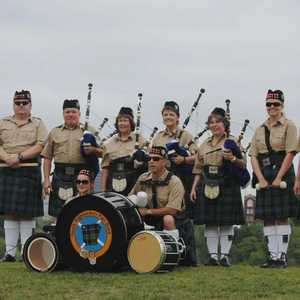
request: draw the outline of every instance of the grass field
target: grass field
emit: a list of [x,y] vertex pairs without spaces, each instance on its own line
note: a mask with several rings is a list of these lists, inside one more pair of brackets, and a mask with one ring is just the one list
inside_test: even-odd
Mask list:
[[229,268],[219,267],[207,267],[201,266],[194,268],[177,267],[171,272],[163,274],[154,274],[140,275],[129,269],[118,273],[79,273],[70,271],[46,273],[38,273],[30,271],[23,263],[1,263],[0,268],[0,299],[93,299],[186,299],[273,299],[284,299],[288,300],[300,299],[300,267],[290,267],[283,269],[262,269],[256,267],[237,265]]

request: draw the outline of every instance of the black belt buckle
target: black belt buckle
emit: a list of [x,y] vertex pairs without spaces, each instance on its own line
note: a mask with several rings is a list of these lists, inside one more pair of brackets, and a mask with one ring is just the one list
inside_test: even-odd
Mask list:
[[66,167],[66,171],[65,169],[66,173],[66,175],[74,175],[75,173],[75,168],[71,167]]
[[116,170],[117,168],[117,171],[124,171],[125,169],[125,164],[123,163],[118,163],[116,164],[117,166]]

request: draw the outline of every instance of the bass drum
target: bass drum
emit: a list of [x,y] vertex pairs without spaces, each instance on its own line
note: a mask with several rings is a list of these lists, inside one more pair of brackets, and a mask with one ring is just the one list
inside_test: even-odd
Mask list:
[[25,264],[31,271],[40,272],[47,272],[63,270],[67,268],[67,266],[59,253],[58,247],[55,238],[51,234],[45,233],[37,233],[30,236],[24,245],[23,256]]
[[103,193],[92,194],[81,196],[74,199],[64,206],[57,220],[56,229],[56,237],[59,250],[63,257],[70,266],[81,272],[100,272],[111,271],[119,268],[127,262],[127,249],[130,239],[138,232],[144,229],[142,220],[139,211],[129,199],[120,194],[111,192]]
[[160,273],[167,272],[171,270],[178,265],[180,259],[183,252],[184,252],[185,246],[175,238],[173,236],[162,231],[141,231],[132,238],[128,247],[128,260],[131,266],[137,273],[144,274],[150,274],[156,272]]

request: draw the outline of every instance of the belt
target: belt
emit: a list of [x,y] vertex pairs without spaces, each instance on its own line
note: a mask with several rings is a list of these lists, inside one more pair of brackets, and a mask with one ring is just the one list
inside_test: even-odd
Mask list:
[[121,162],[115,163],[117,162],[111,162],[109,166],[109,170],[113,172],[127,172],[134,171],[134,167],[133,162]]
[[81,164],[63,163],[55,163],[55,171],[65,173],[63,174],[71,175],[78,174],[80,170],[86,167],[86,164]]
[[227,169],[223,166],[211,165],[204,165],[203,168],[203,174],[205,178],[210,179],[215,179],[217,180],[222,179],[228,175]]
[[280,151],[276,152],[270,152],[263,154],[258,154],[258,159],[260,166],[261,167],[272,166],[277,163],[283,162],[284,159],[286,155],[286,152],[284,151]]

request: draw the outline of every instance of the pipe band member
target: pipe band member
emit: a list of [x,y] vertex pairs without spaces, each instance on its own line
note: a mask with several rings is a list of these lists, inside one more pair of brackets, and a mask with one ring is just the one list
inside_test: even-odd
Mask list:
[[149,154],[149,171],[143,174],[139,177],[130,194],[136,194],[141,191],[147,192],[148,202],[147,207],[139,208],[139,211],[147,225],[155,226],[155,230],[162,230],[178,239],[181,237],[185,241],[187,252],[187,258],[180,263],[183,265],[196,266],[196,260],[194,234],[193,223],[185,216],[184,189],[183,185],[179,178],[165,168],[168,160],[167,151],[165,147],[158,146],[156,147],[152,147]]
[[[195,178],[190,197],[191,201],[196,201],[196,212],[194,224],[205,225],[204,235],[209,254],[209,260],[204,264],[207,266],[219,266],[230,267],[228,257],[234,234],[234,225],[240,225],[245,224],[240,185],[234,181],[222,163],[223,159],[232,162],[237,167],[241,169],[246,169],[246,157],[239,159],[234,156],[231,150],[227,152],[223,151],[213,151],[221,149],[227,137],[227,133],[229,130],[229,122],[226,118],[224,109],[216,107],[208,117],[207,124],[213,135],[206,139],[200,146],[197,153],[195,165],[193,171]],[[218,260],[218,247],[220,241],[220,260]],[[237,141],[236,137],[229,135],[229,139]],[[239,149],[243,149],[242,144]]]
[[[78,99],[66,99],[63,103],[63,112],[64,124],[63,124],[52,129],[49,134],[46,144],[41,154],[44,158],[44,163],[43,167],[44,175],[44,191],[46,194],[50,194],[49,205],[49,213],[51,216],[58,217],[65,200],[76,195],[78,192],[77,187],[74,182],[75,178],[80,170],[88,167],[87,164],[80,151],[81,140],[84,132],[84,124],[79,122],[80,116],[80,105]],[[89,147],[89,151],[99,157],[101,156],[102,148]],[[51,165],[52,159],[54,162],[54,168],[52,182],[50,181]],[[87,130],[94,134],[96,130],[95,128],[89,125]]]
[[[193,140],[193,136],[188,131],[184,130],[177,125],[179,124],[180,110],[179,105],[173,101],[167,101],[165,103],[161,113],[162,113],[162,118],[166,128],[158,133],[153,139],[152,146],[162,146],[166,147],[166,144],[172,141],[179,140],[178,142],[182,149],[186,145],[187,145]],[[195,153],[197,152],[198,148],[196,142],[192,142],[187,149],[192,155],[185,155],[177,153],[173,155],[169,155],[169,161],[167,165],[167,169],[171,171],[180,178],[184,186],[185,190],[186,215],[191,219],[194,219],[195,209],[195,204],[191,202],[189,197],[194,178],[194,174],[192,172],[194,165],[196,157]],[[187,151],[183,149],[183,151]]]
[[[255,215],[256,219],[264,220],[264,232],[268,245],[268,252],[266,258],[266,262],[260,266],[264,268],[282,268],[287,266],[286,257],[291,230],[288,219],[290,217],[295,217],[297,211],[298,203],[297,199],[293,193],[293,187],[295,178],[295,174],[293,164],[293,159],[296,153],[297,141],[297,131],[294,123],[286,118],[283,112],[284,106],[284,93],[280,90],[268,90],[266,98],[266,110],[269,116],[267,120],[257,128],[252,139],[249,155],[251,158],[252,168],[255,175],[252,181],[256,179],[259,184],[260,189],[256,194],[256,202]],[[280,189],[279,187],[282,180],[287,183],[287,189]]]
[[[122,107],[119,112],[116,118],[115,126],[119,133],[111,140],[103,146],[103,156],[101,166],[103,170],[102,175],[101,189],[103,192],[107,190],[117,192],[126,196],[131,190],[140,174],[147,170],[147,162],[140,165],[136,164],[132,155],[135,149],[135,144],[136,136],[134,132],[135,127],[134,116],[132,109],[128,107]],[[139,149],[146,148],[147,153],[150,148],[146,147],[147,139],[141,135],[139,135]]]
[[[6,249],[5,255],[0,262],[14,262],[17,244],[20,234],[21,244],[21,254],[19,261],[23,261],[23,247],[26,241],[31,235],[36,223],[34,218],[44,215],[42,196],[42,188],[41,161],[39,156],[44,146],[47,135],[47,131],[42,119],[31,116],[32,102],[32,98],[29,91],[23,90],[19,92],[16,90],[13,100],[13,107],[14,115],[0,119],[0,162],[2,166],[0,168],[0,213],[5,215],[4,225]],[[25,164],[32,164],[26,167]]]

